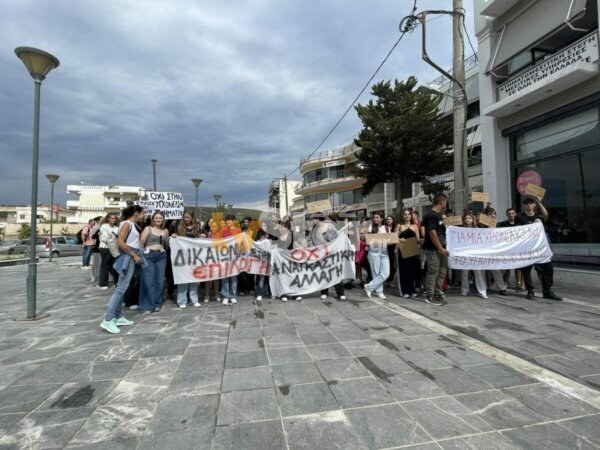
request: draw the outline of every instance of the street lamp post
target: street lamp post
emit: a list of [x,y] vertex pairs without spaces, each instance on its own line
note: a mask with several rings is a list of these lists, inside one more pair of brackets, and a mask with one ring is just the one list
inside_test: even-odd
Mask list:
[[153,168],[153,189],[155,193],[157,189],[156,182],[156,166],[157,160],[155,159],[151,159],[151,161]]
[[49,261],[52,262],[53,256],[53,231],[54,209],[54,188],[55,182],[59,179],[59,175],[46,174],[46,176],[51,184],[51,199],[50,206],[51,210],[50,221],[50,244]]
[[36,320],[44,317],[36,316],[36,289],[37,277],[36,254],[36,248],[37,204],[38,176],[39,154],[39,128],[40,106],[40,95],[41,85],[47,74],[53,69],[59,66],[60,63],[58,59],[49,53],[34,48],[26,47],[19,47],[15,49],[16,56],[23,62],[34,81],[35,92],[34,95],[34,116],[33,141],[31,209],[31,229],[29,259],[27,281],[27,320]]
[[196,221],[201,222],[198,212],[198,188],[202,181],[202,179],[194,178],[190,180],[192,181],[192,182],[195,187],[195,211]]
[[219,194],[214,194],[213,197],[215,199],[216,205],[216,210],[219,211],[220,204],[220,200],[222,196]]

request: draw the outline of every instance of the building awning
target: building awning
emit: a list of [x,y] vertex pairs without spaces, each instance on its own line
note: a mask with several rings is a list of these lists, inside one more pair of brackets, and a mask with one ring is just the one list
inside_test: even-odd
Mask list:
[[[564,0],[554,1],[536,0],[525,10],[517,14],[507,21],[497,33],[491,52],[491,56],[486,69],[486,73],[490,73],[506,63],[515,56],[528,49],[533,47],[538,43],[555,32],[564,24],[580,18],[586,12],[586,0]],[[544,20],[535,20],[540,18]]]

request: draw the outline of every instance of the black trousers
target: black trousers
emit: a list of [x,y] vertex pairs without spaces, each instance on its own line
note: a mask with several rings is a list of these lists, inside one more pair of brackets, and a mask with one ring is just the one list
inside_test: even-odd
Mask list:
[[[344,292],[344,285],[342,281],[341,283],[339,283],[334,286],[335,288],[336,295],[339,297],[345,295]],[[322,290],[321,291],[321,295],[328,295],[328,289],[324,289]]]
[[108,248],[100,248],[101,261],[100,268],[99,282],[99,286],[102,287],[108,286],[109,272],[112,276],[116,286],[118,279],[118,275],[112,267],[115,258],[111,255]]
[[[535,265],[536,269],[540,271],[542,283],[542,289],[545,294],[550,291],[553,285],[553,266],[551,260],[550,262],[542,264]],[[531,271],[534,265],[526,267],[520,269],[522,273],[523,279],[527,290],[534,290],[534,287],[531,276]]]

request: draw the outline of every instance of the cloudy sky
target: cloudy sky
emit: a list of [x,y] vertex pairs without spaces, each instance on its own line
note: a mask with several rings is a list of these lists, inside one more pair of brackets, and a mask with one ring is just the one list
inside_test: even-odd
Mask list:
[[[44,174],[60,174],[55,190],[58,203],[78,198],[65,192],[67,184],[131,185],[152,186],[152,158],[157,159],[157,190],[180,192],[193,204],[195,191],[190,178],[203,178],[199,191],[200,204],[213,204],[212,194],[221,193],[223,202],[255,207],[265,206],[269,181],[295,170],[301,157],[311,153],[341,116],[399,37],[398,22],[411,11],[413,0],[168,0],[17,0],[3,2],[0,32],[0,204],[30,204],[31,160],[34,83],[13,51],[18,46],[36,47],[54,54],[62,64],[42,84],[39,201],[49,202],[50,188]],[[421,36],[420,29],[404,38],[374,81],[415,76],[424,84],[439,75],[420,59]],[[451,20],[446,16],[431,21],[430,53],[444,67],[451,67]],[[319,150],[333,149],[351,141],[361,127],[353,110]],[[451,8],[452,0],[418,0],[417,10]],[[473,40],[472,1],[466,0],[467,26]],[[358,102],[368,102],[369,89]],[[466,44],[465,55],[473,53]]]

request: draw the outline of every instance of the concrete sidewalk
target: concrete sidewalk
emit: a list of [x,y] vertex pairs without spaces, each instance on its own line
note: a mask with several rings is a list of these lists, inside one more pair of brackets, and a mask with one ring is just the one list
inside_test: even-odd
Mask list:
[[264,301],[257,306],[250,297],[240,297],[237,305],[229,307],[214,303],[180,311],[169,301],[160,313],[144,316],[127,311],[127,316],[137,322],[115,337],[98,328],[110,293],[89,287],[89,272],[56,264],[39,264],[38,311],[52,314],[49,318],[35,323],[12,321],[26,315],[25,266],[0,268],[0,448],[34,448],[181,449],[411,448],[425,449],[600,448],[600,304],[595,293],[580,289],[576,296],[560,285],[556,290],[570,299],[564,302],[530,301],[522,296],[459,297],[450,292],[447,306],[437,307],[388,295],[388,300],[368,300],[360,290],[347,291],[348,301],[319,300],[317,294],[300,302]]

